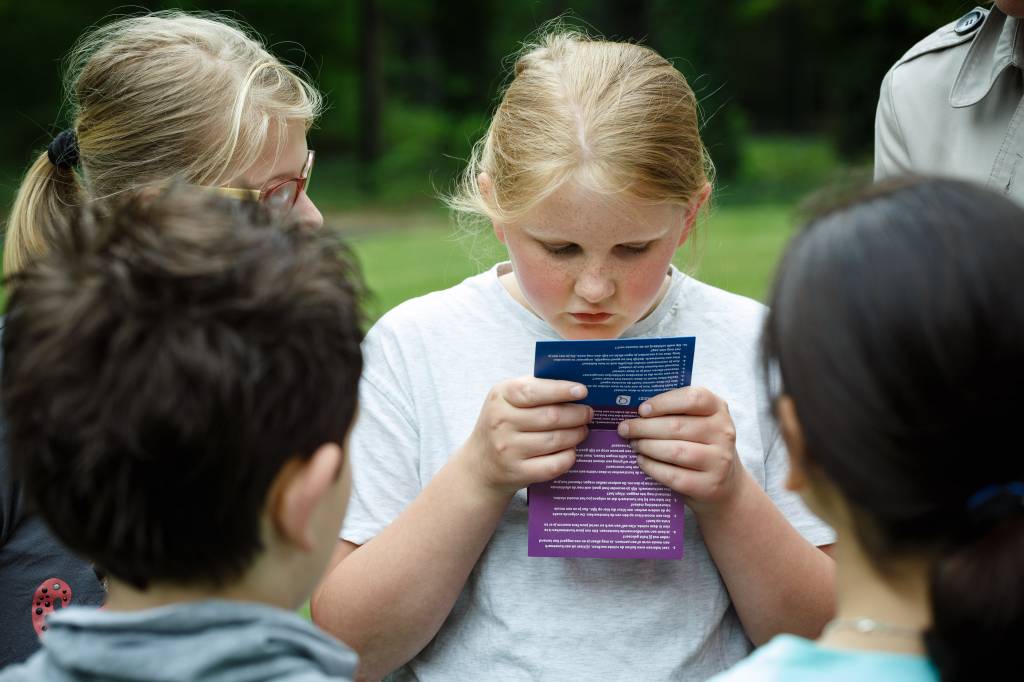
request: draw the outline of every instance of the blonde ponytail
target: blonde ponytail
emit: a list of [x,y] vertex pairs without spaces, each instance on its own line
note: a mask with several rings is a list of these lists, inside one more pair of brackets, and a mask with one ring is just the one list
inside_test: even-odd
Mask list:
[[48,153],[44,151],[28,169],[16,195],[7,224],[3,255],[3,271],[9,275],[23,268],[28,261],[43,254],[48,242],[45,232],[48,228],[62,223],[71,215],[73,208],[81,203],[81,189],[74,170],[65,166],[58,167],[49,160]]

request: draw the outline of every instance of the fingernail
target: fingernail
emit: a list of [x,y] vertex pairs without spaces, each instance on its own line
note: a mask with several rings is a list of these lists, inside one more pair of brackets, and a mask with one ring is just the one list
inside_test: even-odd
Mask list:
[[628,436],[629,431],[629,427],[627,422],[623,421],[618,424],[618,432],[620,436],[624,437]]
[[575,385],[570,390],[571,395],[576,398],[583,398],[586,394],[586,388],[581,385]]
[[644,403],[639,406],[638,411],[641,416],[647,416],[652,412],[652,408],[650,404]]

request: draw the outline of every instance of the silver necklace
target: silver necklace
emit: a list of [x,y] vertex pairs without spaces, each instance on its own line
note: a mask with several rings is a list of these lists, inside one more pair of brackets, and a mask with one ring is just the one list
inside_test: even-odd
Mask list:
[[863,635],[887,635],[912,638],[917,638],[921,636],[921,630],[917,628],[889,624],[865,617],[859,618],[837,618],[828,623],[823,630],[822,635],[826,635],[838,630],[852,630]]

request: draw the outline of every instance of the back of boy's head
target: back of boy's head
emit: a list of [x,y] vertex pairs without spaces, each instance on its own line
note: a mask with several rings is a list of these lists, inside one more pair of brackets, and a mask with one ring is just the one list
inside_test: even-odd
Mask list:
[[293,457],[308,458],[322,443],[342,443],[355,414],[361,361],[360,279],[346,250],[325,232],[311,233],[296,225],[276,222],[257,204],[224,199],[187,187],[177,187],[154,198],[139,198],[104,212],[84,210],[55,238],[52,250],[13,278],[4,335],[3,398],[13,464],[37,510],[70,548],[91,559],[114,577],[141,588],[152,582],[221,585],[243,574],[261,550],[262,513],[270,486],[285,463]]
[[826,480],[851,504],[855,534],[883,575],[889,575],[900,558],[926,558],[931,562],[930,591],[935,624],[925,639],[944,679],[986,679],[1002,670],[1024,635],[1024,489],[1024,459],[1019,452],[1024,366],[1021,341],[1024,336],[1024,208],[994,192],[955,180],[901,179],[874,187],[815,218],[788,248],[774,286],[764,339],[766,365],[780,368],[784,393],[792,398],[804,437],[806,467],[811,479]]
[[[516,220],[569,180],[600,194],[622,196],[655,203],[686,204],[699,195],[711,175],[711,166],[700,137],[696,98],[685,78],[671,63],[650,48],[640,45],[591,39],[580,33],[554,28],[526,47],[515,62],[513,75],[484,136],[476,146],[456,192],[448,200],[451,207],[462,214],[503,222]],[[493,191],[487,196],[477,183],[480,172],[492,179]]]

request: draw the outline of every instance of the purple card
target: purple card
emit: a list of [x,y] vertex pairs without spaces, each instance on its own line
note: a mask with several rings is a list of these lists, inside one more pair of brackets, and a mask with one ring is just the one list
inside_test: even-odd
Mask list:
[[[646,476],[637,466],[634,452],[617,433],[616,426],[623,419],[636,417],[636,405],[647,397],[690,382],[694,337],[687,338],[548,342],[538,342],[535,374],[540,377],[576,380],[595,388],[582,402],[594,406],[595,414],[588,438],[577,447],[577,459],[572,469],[558,479],[529,486],[528,556],[535,557],[633,558],[638,559],[681,559],[683,555],[684,509],[681,496]],[[650,362],[653,370],[655,390],[643,386],[644,365]],[[664,383],[670,374],[672,386]]]

